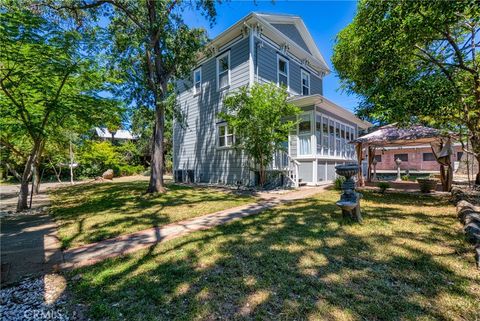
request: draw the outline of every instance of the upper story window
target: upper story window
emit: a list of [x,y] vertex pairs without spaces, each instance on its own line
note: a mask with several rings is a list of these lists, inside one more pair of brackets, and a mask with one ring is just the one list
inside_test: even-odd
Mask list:
[[285,86],[288,90],[289,86],[289,63],[286,59],[279,55],[277,57],[277,84],[281,86]]
[[234,137],[233,132],[229,129],[227,124],[223,123],[225,124],[222,124],[218,125],[218,132],[217,130],[218,136],[218,147],[230,147],[233,145]]
[[229,51],[217,57],[217,89],[222,89],[228,87],[230,84],[230,53]]
[[302,95],[310,95],[310,74],[304,70],[301,70],[301,79]]
[[194,70],[194,94],[199,94],[201,91],[202,77],[201,72],[201,68],[198,68]]

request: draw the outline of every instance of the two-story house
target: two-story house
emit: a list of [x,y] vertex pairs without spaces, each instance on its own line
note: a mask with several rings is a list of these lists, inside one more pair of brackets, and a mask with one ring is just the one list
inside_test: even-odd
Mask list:
[[276,156],[271,168],[282,173],[295,187],[301,182],[313,185],[333,180],[335,176],[334,166],[356,159],[353,145],[346,143],[357,137],[360,130],[368,128],[371,124],[361,120],[352,113],[323,97],[323,78],[329,74],[330,70],[301,18],[297,16],[273,14],[251,13],[209,42],[209,50],[215,54],[201,57],[189,80],[180,81],[177,86],[178,100],[183,116],[182,124],[176,122],[174,126],[173,151],[174,174],[176,181],[252,185],[255,177],[251,164],[242,150],[232,148],[236,137],[224,121],[216,116],[222,107],[223,97],[242,86],[268,82],[286,86],[291,96],[289,101],[302,109],[297,126],[286,143],[286,152]]

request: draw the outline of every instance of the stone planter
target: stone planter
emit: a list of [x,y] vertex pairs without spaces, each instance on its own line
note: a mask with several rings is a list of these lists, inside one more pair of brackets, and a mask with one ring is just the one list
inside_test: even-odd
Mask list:
[[429,193],[436,190],[436,185],[437,187],[438,180],[434,179],[417,179],[418,185],[419,183],[420,191],[423,193]]

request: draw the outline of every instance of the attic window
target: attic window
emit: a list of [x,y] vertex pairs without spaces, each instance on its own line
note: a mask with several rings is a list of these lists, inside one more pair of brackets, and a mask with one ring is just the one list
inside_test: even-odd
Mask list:
[[287,60],[279,55],[277,57],[277,84],[280,86],[285,86],[288,90],[289,86],[289,75],[288,77],[289,69],[289,65],[288,60]]

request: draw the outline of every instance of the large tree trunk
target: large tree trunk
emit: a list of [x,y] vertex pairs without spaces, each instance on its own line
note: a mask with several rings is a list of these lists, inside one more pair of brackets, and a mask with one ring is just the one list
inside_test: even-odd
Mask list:
[[479,167],[478,171],[476,175],[475,181],[475,185],[480,186],[480,155],[478,154],[476,154],[475,157],[477,161],[477,163]]
[[21,176],[20,181],[20,190],[18,198],[17,207],[17,212],[20,212],[24,210],[28,209],[28,193],[29,189],[28,186],[33,170],[33,165],[34,167],[38,158],[39,158],[43,148],[43,141],[36,141],[33,147],[25,165],[24,170]]
[[157,94],[155,114],[155,121],[153,137],[153,143],[151,163],[151,172],[149,186],[147,192],[150,193],[162,193],[166,192],[164,184],[163,176],[164,170],[164,148],[163,144],[164,136],[165,109],[164,102],[160,100]]
[[476,174],[475,181],[475,185],[476,185],[480,186],[480,137],[479,133],[473,133],[470,138],[471,148],[473,152],[474,156],[474,157],[477,161],[478,165],[478,170]]
[[26,164],[22,175],[20,181],[20,190],[19,192],[16,211],[19,212],[28,209],[29,183],[31,177],[32,171],[32,165],[34,161],[36,150],[34,154],[32,151],[32,154],[28,159]]
[[36,164],[33,169],[33,176],[34,182],[33,180],[34,186],[33,194],[38,195],[40,190],[41,179],[40,168],[39,164]]

